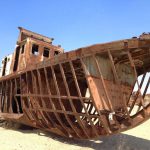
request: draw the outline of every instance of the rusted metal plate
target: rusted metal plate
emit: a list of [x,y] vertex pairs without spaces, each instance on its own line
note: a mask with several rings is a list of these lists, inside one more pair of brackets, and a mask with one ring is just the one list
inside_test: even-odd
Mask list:
[[[124,40],[102,44],[98,44],[82,48],[69,52],[63,54],[63,49],[59,46],[52,45],[52,39],[29,31],[22,28],[20,28],[20,35],[18,40],[18,44],[12,57],[9,74],[3,74],[0,80],[0,115],[7,119],[23,123],[67,137],[71,137],[81,139],[90,139],[102,136],[114,134],[127,130],[147,120],[150,116],[150,98],[148,95],[150,87],[150,77],[149,73],[150,69],[150,41],[149,39],[150,35],[140,36],[140,38]],[[8,66],[6,61],[2,68],[4,72],[6,68],[4,66]],[[139,82],[138,77],[142,74],[142,78]]]

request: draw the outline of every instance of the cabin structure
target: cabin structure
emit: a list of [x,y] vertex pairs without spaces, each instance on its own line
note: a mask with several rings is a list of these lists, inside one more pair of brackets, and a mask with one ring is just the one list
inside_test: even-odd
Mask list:
[[43,61],[51,58],[64,52],[63,48],[60,47],[62,46],[56,46],[52,45],[53,38],[49,38],[45,36],[29,31],[20,27],[19,26],[20,33],[17,41],[16,46],[14,53],[6,57],[2,60],[1,70],[0,75],[3,76],[4,76],[18,72],[26,69],[33,65]]
[[11,72],[10,73],[12,62],[12,60],[13,54],[7,56],[3,59],[2,59],[0,71],[0,77],[9,75]]

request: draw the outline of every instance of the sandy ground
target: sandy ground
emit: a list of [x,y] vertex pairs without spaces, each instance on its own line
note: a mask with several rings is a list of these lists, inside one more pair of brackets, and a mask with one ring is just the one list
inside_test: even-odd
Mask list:
[[149,120],[143,124],[142,125],[135,128],[126,132],[113,136],[106,137],[100,138],[97,140],[85,140],[79,141],[81,140],[65,139],[64,138],[48,133],[42,132],[39,130],[17,130],[7,129],[0,127],[0,150],[65,150],[105,150],[150,150],[150,120]]

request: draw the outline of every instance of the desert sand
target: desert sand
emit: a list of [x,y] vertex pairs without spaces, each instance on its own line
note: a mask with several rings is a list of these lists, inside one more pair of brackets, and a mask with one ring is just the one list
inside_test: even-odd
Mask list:
[[102,137],[96,140],[80,140],[68,139],[57,136],[53,134],[34,129],[35,130],[26,130],[8,129],[1,127],[0,128],[0,150],[150,150],[150,120],[148,120],[148,121],[139,126],[135,128],[119,134],[112,136],[106,137]]

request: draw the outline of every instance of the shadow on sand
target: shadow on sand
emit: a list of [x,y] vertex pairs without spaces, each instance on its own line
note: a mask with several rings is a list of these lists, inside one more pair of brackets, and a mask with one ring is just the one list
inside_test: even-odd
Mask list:
[[25,133],[23,134],[28,134],[33,133],[37,134],[40,136],[45,136],[54,140],[58,141],[58,142],[67,144],[71,145],[75,145],[86,148],[90,148],[96,150],[150,150],[150,141],[145,139],[140,138],[129,135],[123,134],[122,133],[120,134],[115,135],[106,137],[102,137],[98,139],[92,140],[86,140],[70,139],[61,137],[51,133],[45,132],[38,130],[20,130],[18,131]]
[[[12,126],[9,122],[9,126],[6,126],[6,124],[2,125],[2,123],[0,126],[7,129],[16,130],[23,133],[24,134],[37,134],[38,136],[42,136],[47,137],[56,141],[60,142],[60,144],[63,143],[70,145],[75,145],[86,148],[90,148],[96,150],[150,150],[150,141],[145,139],[140,138],[125,134],[119,134],[111,136],[106,137],[102,137],[98,139],[92,140],[86,140],[70,139],[59,136],[49,132],[44,132],[38,129],[34,129],[27,126],[20,126],[24,128],[20,128],[19,126],[19,129],[15,127],[15,128],[12,128]],[[13,126],[14,127],[14,123]]]

